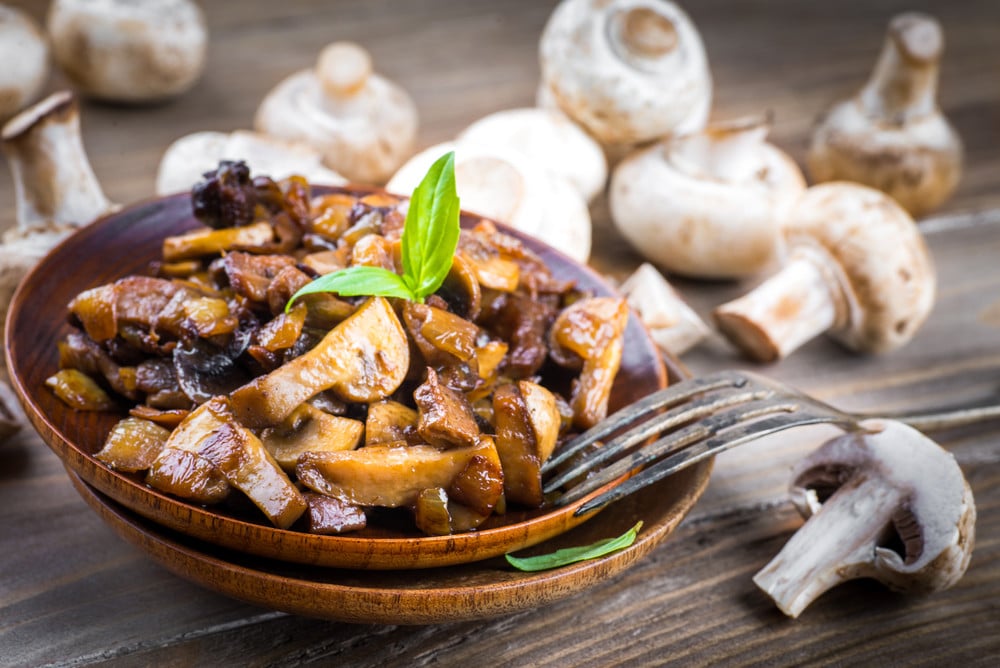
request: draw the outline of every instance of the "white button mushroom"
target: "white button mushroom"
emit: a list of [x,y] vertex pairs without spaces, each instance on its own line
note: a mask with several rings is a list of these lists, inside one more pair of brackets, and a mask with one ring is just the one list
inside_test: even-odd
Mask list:
[[198,6],[190,0],[54,0],[50,8],[47,23],[56,61],[74,85],[82,92],[93,97],[117,102],[140,103],[164,99],[181,94],[192,87],[203,71],[208,37],[204,18]]
[[870,80],[854,98],[835,105],[818,123],[808,155],[809,172],[815,181],[847,180],[859,182],[884,191],[893,197],[914,216],[919,216],[941,204],[955,190],[961,174],[962,144],[958,135],[938,108],[936,98],[939,63],[943,48],[943,35],[937,20],[924,14],[909,13],[896,16],[889,25],[887,39]]
[[256,114],[255,127],[260,132],[290,140],[307,142],[322,153],[326,165],[354,182],[383,183],[413,151],[418,124],[416,107],[407,93],[396,84],[372,72],[372,64],[368,52],[358,45],[347,42],[337,42],[327,46],[321,53],[315,67],[295,73],[277,85],[263,100]]
[[534,108],[522,108],[496,112],[474,122],[458,135],[457,142],[464,144],[468,143],[516,151],[526,156],[533,162],[567,179],[578,191],[585,200],[590,201],[603,191],[607,178],[607,164],[600,145],[565,115],[553,110]]
[[806,191],[788,216],[785,234],[790,251],[787,266],[746,295],[716,308],[713,315],[722,333],[752,358],[765,362],[781,358],[821,333],[827,332],[848,347],[863,352],[882,352],[896,348],[911,340],[927,317],[934,303],[936,284],[933,264],[924,240],[913,220],[896,202],[881,192],[858,184],[839,182],[815,186]]
[[680,355],[701,342],[709,333],[709,328],[695,311],[691,308],[662,275],[650,263],[642,263],[636,271],[623,282],[620,288],[630,307],[636,311],[658,347],[667,354]]
[[760,119],[745,119],[711,126],[702,132],[676,137],[635,152],[615,167],[608,194],[612,218],[619,231],[642,255],[668,271],[698,278],[737,278],[758,273],[775,262],[781,247],[780,225],[790,207],[806,187],[800,169],[786,154],[765,141],[769,125]]
[[768,594],[785,614],[795,618],[819,595],[844,581],[865,577],[877,579],[896,591],[925,593],[953,586],[967,570],[973,548],[976,513],[972,492],[953,456],[915,429],[895,421],[871,420],[862,423],[859,430],[830,440],[796,467],[792,489],[793,499],[808,519],[766,567],[754,576],[755,583]]
[[[69,93],[63,92],[51,96],[15,116],[2,128],[2,146],[9,163],[15,188],[17,226],[6,231],[0,244],[0,334],[11,298],[24,275],[57,243],[75,229],[114,208],[104,195],[89,164],[80,139],[78,112],[75,101]],[[16,410],[2,405],[9,393],[0,388],[0,438],[12,431],[11,420]]]
[[550,245],[580,262],[586,262],[590,255],[592,230],[588,207],[581,195],[565,178],[553,174],[520,153],[468,143],[445,143],[428,148],[414,156],[395,174],[386,186],[387,191],[408,196],[419,183],[431,164],[444,153],[454,150],[456,187],[463,209],[509,225]]
[[0,122],[7,120],[36,98],[45,82],[48,72],[48,47],[44,36],[36,24],[24,12],[0,4],[0,62],[5,63],[0,70]]
[[204,131],[184,136],[172,143],[161,158],[156,181],[156,193],[162,195],[187,191],[201,179],[203,173],[215,169],[221,160],[244,160],[253,173],[267,175],[275,179],[280,179],[295,175],[304,176],[311,184],[342,185],[347,181],[341,175],[323,166],[321,156],[307,144],[287,141],[245,130],[238,130],[231,133]]
[[681,132],[690,132],[702,128],[710,110],[712,91],[711,76],[701,38],[688,16],[673,3],[665,0],[564,0],[553,12],[544,30],[540,44],[540,60],[543,83],[561,110],[584,127],[605,146],[632,145]]

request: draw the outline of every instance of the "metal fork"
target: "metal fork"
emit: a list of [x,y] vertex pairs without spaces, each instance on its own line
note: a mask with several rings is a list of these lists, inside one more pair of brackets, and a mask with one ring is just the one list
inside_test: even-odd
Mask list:
[[[640,471],[622,483],[586,502],[574,514],[580,515],[613,502],[698,462],[740,445],[789,428],[822,423],[833,424],[849,431],[857,429],[859,422],[872,417],[899,419],[922,431],[946,429],[1000,417],[1000,405],[914,414],[865,414],[840,410],[779,382],[749,372],[724,371],[680,382],[650,395],[610,416],[594,427],[566,443],[542,467],[543,475],[555,472],[544,484],[543,491],[548,495],[569,484],[568,489],[555,501],[555,505],[564,505],[580,499],[636,469]],[[584,450],[612,436],[603,446]]]

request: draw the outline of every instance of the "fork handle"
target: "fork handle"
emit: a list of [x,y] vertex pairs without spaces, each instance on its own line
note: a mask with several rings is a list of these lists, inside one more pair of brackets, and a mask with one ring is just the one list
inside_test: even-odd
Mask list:
[[885,414],[880,414],[881,417],[902,421],[921,431],[938,431],[961,427],[1000,418],[1000,404],[980,407],[935,410],[928,412]]

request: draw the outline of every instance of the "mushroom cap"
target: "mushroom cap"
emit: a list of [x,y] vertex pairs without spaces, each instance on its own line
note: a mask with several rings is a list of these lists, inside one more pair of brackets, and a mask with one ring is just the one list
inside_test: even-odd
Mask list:
[[455,151],[455,178],[462,209],[505,223],[548,244],[580,262],[586,262],[590,255],[592,233],[591,220],[586,202],[566,179],[550,172],[519,152],[475,144],[448,142],[429,147],[409,159],[385,186],[388,191],[408,196],[419,183],[435,160],[448,151]]
[[904,555],[881,545],[875,548],[870,572],[857,575],[874,577],[899,591],[933,591],[954,585],[966,570],[974,544],[975,506],[971,490],[953,455],[912,427],[893,420],[868,420],[860,424],[861,429],[830,440],[796,466],[791,491],[796,504],[806,517],[820,510],[816,502],[817,489],[829,493],[839,486],[854,484],[859,477],[877,478],[897,490],[898,507],[885,509],[902,544]]
[[54,0],[50,7],[47,22],[55,60],[77,88],[92,97],[121,102],[147,102],[171,97],[187,91],[199,78],[204,67],[208,36],[204,18],[199,7],[190,0],[159,0],[155,2],[137,2],[126,0]]
[[712,82],[701,37],[687,15],[674,4],[665,0],[564,0],[553,12],[544,30],[540,44],[540,59],[543,83],[562,110],[583,126],[603,144],[632,144],[671,135],[683,126],[688,132],[704,124],[711,104]]
[[231,133],[207,131],[193,133],[179,138],[168,147],[161,159],[156,180],[156,193],[162,195],[190,190],[201,178],[203,174],[216,168],[220,160],[244,160],[254,173],[280,179],[295,175],[303,176],[312,184],[341,185],[347,182],[344,178],[321,164],[321,156],[306,144],[290,142],[253,132],[238,130]]
[[0,124],[38,97],[47,77],[49,57],[48,45],[40,29],[28,15],[17,9],[0,5],[0,59],[4,64],[0,71]]
[[839,283],[846,301],[846,312],[829,332],[851,348],[867,352],[882,352],[901,346],[912,338],[930,313],[935,299],[936,277],[932,259],[922,235],[910,216],[894,200],[877,190],[848,182],[834,182],[809,188],[789,213],[785,233],[786,241],[793,254],[795,247],[800,246],[816,251],[832,261],[826,263]]
[[409,95],[398,85],[372,72],[371,60],[367,52],[356,44],[341,42],[329,45],[321,52],[315,68],[300,71],[286,78],[267,94],[256,113],[255,130],[288,140],[306,142],[322,153],[326,165],[354,182],[383,183],[412,153],[416,138],[418,121],[416,107]]
[[563,114],[553,110],[534,108],[523,108],[496,112],[476,121],[467,127],[456,139],[461,143],[472,143],[486,146],[508,148],[522,153],[532,161],[567,179],[578,191],[585,200],[590,201],[602,191],[606,183],[608,173],[606,160],[599,144]]
[[751,154],[743,157],[753,168],[745,170],[746,176],[734,181],[707,173],[683,159],[677,148],[684,137],[638,150],[620,163],[613,172],[609,192],[612,219],[623,236],[645,257],[668,271],[693,277],[717,279],[743,277],[758,273],[773,264],[780,252],[781,224],[792,204],[806,187],[797,164],[773,145],[762,142],[746,148]]
[[962,174],[963,147],[961,138],[943,115],[936,113],[919,117],[902,124],[889,124],[873,119],[856,98],[836,104],[820,122],[815,129],[807,157],[807,165],[813,181],[822,182],[840,180],[857,182],[886,192],[914,216],[919,216],[937,207],[951,196],[958,184]]

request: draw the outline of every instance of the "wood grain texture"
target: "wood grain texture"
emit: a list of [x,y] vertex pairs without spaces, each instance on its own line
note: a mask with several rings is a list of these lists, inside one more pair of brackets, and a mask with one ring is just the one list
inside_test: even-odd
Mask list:
[[[785,496],[789,466],[830,432],[802,431],[721,455],[706,494],[674,536],[637,565],[596,588],[549,606],[488,621],[415,627],[342,625],[289,616],[234,602],[172,576],[120,539],[77,497],[58,460],[29,432],[0,447],[0,664],[85,663],[113,659],[116,665],[301,665],[404,666],[472,664],[547,665],[671,664],[680,665],[996,665],[1000,651],[1000,433],[995,425],[938,435],[969,477],[978,507],[977,544],[969,571],[956,588],[927,597],[902,597],[866,581],[847,584],[824,595],[796,621],[784,619],[750,581],[801,522]],[[159,156],[171,140],[192,130],[246,128],[262,95],[286,73],[309,64],[326,41],[350,37],[370,47],[377,67],[412,91],[421,115],[420,145],[447,139],[481,114],[532,102],[538,79],[537,38],[554,2],[456,0],[313,2],[204,2],[212,34],[208,71],[191,93],[162,107],[128,108],[83,104],[84,143],[109,196],[122,203],[149,197]],[[939,16],[947,39],[940,100],[966,144],[966,171],[959,190],[942,215],[1000,206],[1000,4],[986,0],[843,0],[701,0],[684,3],[704,36],[716,84],[715,119],[774,110],[773,139],[802,163],[812,120],[830,103],[853,92],[868,76],[890,16],[916,8]],[[1000,219],[925,223],[940,282],[939,303],[913,344],[883,357],[857,357],[819,339],[782,363],[755,368],[849,408],[897,410],[993,395],[1000,390]],[[602,202],[595,207],[595,266],[620,277],[639,259],[612,227]],[[695,373],[745,364],[720,340],[714,338],[683,359]],[[701,313],[750,287],[750,283],[708,285],[676,282]],[[5,164],[0,167],[0,228],[12,224],[13,187]],[[41,17],[46,2],[13,2]]]

